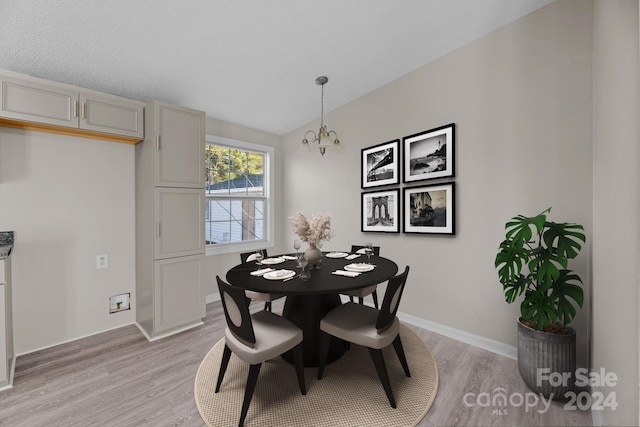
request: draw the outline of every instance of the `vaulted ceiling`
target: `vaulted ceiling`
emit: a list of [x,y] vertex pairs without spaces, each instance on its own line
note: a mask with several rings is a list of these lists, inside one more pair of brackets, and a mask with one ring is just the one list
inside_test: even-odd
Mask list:
[[320,87],[315,84],[316,76],[325,75],[330,79],[325,88],[325,112],[332,110],[551,2],[546,0],[189,0],[1,0],[0,5],[0,68],[145,101],[159,99],[206,111],[207,116],[282,135],[320,116]]

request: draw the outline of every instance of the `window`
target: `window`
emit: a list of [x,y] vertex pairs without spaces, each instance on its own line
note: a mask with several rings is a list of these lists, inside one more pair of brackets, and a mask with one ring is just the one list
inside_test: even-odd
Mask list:
[[270,197],[272,193],[273,148],[207,135],[206,152],[206,187],[205,238],[207,245],[207,254],[224,253],[242,250],[250,250],[272,246],[273,210]]

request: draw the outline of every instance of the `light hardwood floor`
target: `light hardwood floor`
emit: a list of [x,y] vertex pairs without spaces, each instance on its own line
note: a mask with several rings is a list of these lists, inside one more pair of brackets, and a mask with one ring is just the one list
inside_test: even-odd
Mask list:
[[[6,426],[160,426],[203,426],[193,398],[194,379],[201,361],[212,346],[222,337],[225,323],[220,301],[208,304],[205,325],[152,343],[148,342],[134,325],[125,327],[18,357],[13,388],[0,393],[0,426]],[[427,344],[433,353],[439,369],[439,388],[433,406],[418,426],[590,426],[592,421],[589,411],[565,410],[562,402],[553,402],[547,411],[543,411],[543,404],[527,409],[520,404],[517,396],[511,399],[516,404],[503,407],[487,407],[481,397],[479,406],[466,405],[476,401],[473,397],[494,395],[501,386],[509,397],[518,394],[526,396],[528,389],[519,376],[515,361],[413,326],[409,325]],[[262,306],[253,302],[252,311]],[[361,426],[367,426],[365,417]]]

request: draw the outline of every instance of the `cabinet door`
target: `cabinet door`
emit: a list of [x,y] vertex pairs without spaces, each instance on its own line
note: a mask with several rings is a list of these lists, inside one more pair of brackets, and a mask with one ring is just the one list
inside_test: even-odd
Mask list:
[[202,284],[203,266],[203,255],[181,257],[155,261],[154,311],[155,319],[155,332],[162,332],[172,328],[185,327],[201,321],[205,316],[205,302]]
[[0,111],[0,117],[47,124],[78,129],[77,107],[78,103],[78,92],[64,88],[6,77],[0,77],[2,85],[2,99]]
[[204,188],[205,182],[205,116],[203,112],[160,102],[154,102],[154,129],[156,149],[155,153],[154,186]]
[[162,259],[172,257],[205,253],[204,228],[205,200],[204,189],[162,188],[154,188],[154,194],[156,231],[155,242],[154,259]]
[[120,99],[113,97],[102,97],[94,94],[88,95],[80,92],[80,128],[88,130],[138,138],[143,140],[144,134],[143,120],[144,110],[142,104],[124,99]]

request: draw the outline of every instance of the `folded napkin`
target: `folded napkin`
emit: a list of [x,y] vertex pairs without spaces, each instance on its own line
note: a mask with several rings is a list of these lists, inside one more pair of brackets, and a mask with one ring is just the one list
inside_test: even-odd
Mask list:
[[288,255],[284,255],[279,258],[282,258],[288,260],[296,260],[297,258],[298,257]]
[[357,272],[353,272],[341,270],[337,270],[331,273],[333,274],[351,277],[356,277],[360,275],[362,273]]
[[273,268],[264,268],[250,273],[251,275],[256,276],[261,276],[271,271],[275,271],[274,270]]
[[352,254],[346,257],[347,260],[351,260],[356,258],[360,256],[360,254]]

